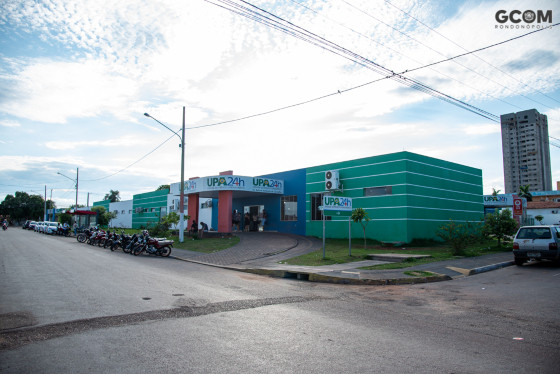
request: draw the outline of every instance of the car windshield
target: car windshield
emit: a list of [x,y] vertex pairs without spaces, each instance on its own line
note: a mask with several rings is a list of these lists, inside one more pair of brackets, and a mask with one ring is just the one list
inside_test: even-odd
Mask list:
[[551,239],[552,237],[551,233],[549,228],[521,228],[517,236],[518,239]]

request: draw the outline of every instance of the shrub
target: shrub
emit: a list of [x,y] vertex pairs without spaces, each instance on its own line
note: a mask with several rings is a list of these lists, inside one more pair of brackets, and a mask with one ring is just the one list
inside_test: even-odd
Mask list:
[[470,222],[462,223],[457,223],[450,219],[450,222],[441,226],[437,233],[438,236],[451,246],[453,255],[457,256],[461,256],[465,255],[465,249],[471,244],[477,241],[480,241],[482,237],[481,225]]

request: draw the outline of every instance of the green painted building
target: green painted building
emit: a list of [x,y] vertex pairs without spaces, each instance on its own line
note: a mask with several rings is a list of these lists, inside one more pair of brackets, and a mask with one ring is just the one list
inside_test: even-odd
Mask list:
[[136,229],[145,228],[149,225],[155,225],[161,218],[167,214],[167,206],[169,191],[169,189],[165,189],[161,190],[139,194],[133,196],[133,204],[132,227]]
[[95,202],[93,204],[93,207],[100,206],[104,207],[106,211],[109,211],[110,201],[111,200],[105,200],[101,201]]
[[[366,234],[368,238],[391,242],[404,242],[408,243],[414,239],[437,239],[436,233],[439,227],[452,220],[456,222],[478,222],[483,218],[482,183],[482,170],[409,152],[396,153],[306,168],[306,235],[311,236],[322,237],[323,227],[322,214],[320,210],[322,194],[326,192],[325,181],[325,172],[334,170],[338,172],[341,189],[330,193],[334,196],[352,197],[352,208],[364,208],[371,220],[367,226]],[[349,216],[331,216],[326,222],[326,237],[335,238],[348,238],[349,226]],[[361,225],[352,222],[351,229],[352,237],[363,237]]]

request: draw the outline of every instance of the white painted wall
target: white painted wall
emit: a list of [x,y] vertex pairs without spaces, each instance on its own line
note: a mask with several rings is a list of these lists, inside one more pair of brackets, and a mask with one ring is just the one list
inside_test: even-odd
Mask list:
[[[542,209],[527,209],[527,215],[533,218],[539,215],[543,216],[542,224],[547,225],[556,225],[560,224],[560,208],[546,208]],[[538,225],[539,223],[535,218],[535,224]]]
[[117,212],[117,217],[113,219],[109,222],[109,227],[116,228],[132,228],[132,214],[133,200],[128,200],[126,201],[115,202],[109,204],[109,212]]

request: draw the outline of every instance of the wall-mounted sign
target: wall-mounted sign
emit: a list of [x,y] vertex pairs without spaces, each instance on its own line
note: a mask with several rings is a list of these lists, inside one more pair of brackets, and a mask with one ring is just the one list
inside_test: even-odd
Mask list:
[[[278,194],[284,194],[284,180],[262,177],[252,177],[229,175],[214,176],[204,177],[186,181],[184,190],[186,194],[198,193],[212,191],[237,191],[256,192]],[[174,183],[170,185],[170,193],[176,195],[180,194],[180,183]]]

